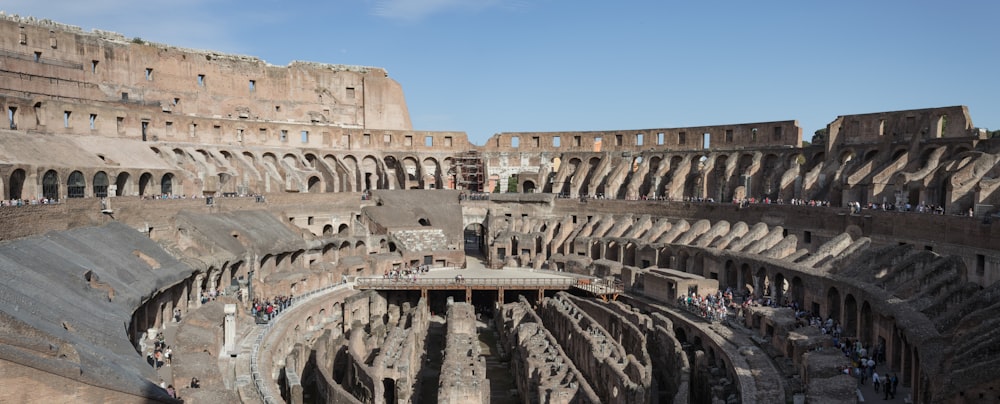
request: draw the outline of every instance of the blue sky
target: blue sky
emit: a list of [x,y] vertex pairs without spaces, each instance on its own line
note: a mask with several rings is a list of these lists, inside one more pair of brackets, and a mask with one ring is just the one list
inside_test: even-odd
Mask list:
[[730,1],[380,0],[280,1],[240,0],[87,0],[0,0],[0,11],[56,20],[88,30],[99,28],[166,44],[256,56],[278,66],[296,60],[384,67],[403,87],[415,130],[464,131],[478,145],[497,132],[601,130],[663,128],[798,119],[805,139],[840,115],[967,104],[975,126],[1000,130],[1000,34],[997,29],[1000,2],[993,0],[955,1]]

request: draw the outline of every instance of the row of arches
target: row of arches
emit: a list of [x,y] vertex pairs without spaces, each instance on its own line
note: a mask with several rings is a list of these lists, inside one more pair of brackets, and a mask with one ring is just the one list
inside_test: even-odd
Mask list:
[[69,198],[124,196],[172,195],[175,191],[176,177],[170,171],[159,175],[148,172],[144,172],[136,176],[126,170],[113,175],[105,171],[96,171],[89,175],[77,169],[65,175],[52,168],[39,173],[37,177],[23,168],[15,168],[6,175],[7,182],[3,188],[3,199],[12,200],[44,198],[51,200]]

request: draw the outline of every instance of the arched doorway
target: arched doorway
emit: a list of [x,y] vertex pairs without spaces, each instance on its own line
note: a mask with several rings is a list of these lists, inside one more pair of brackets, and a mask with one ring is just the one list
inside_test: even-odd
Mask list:
[[160,193],[163,195],[171,195],[173,192],[173,188],[172,184],[173,178],[173,174],[169,173],[163,175],[161,182]]
[[23,186],[26,175],[24,169],[16,169],[11,173],[10,178],[8,184],[8,199],[22,199]]
[[86,182],[83,175],[80,171],[73,171],[69,176],[67,182],[67,198],[83,198],[85,194]]
[[106,173],[102,171],[95,174],[93,182],[93,190],[94,196],[100,198],[104,198],[108,196],[109,179]]
[[861,319],[860,329],[858,334],[862,342],[872,344],[874,347],[873,335],[874,329],[872,308],[868,301],[864,301],[861,310]]
[[834,319],[835,321],[840,322],[840,301],[839,292],[836,288],[832,287],[827,291],[827,316]]
[[858,336],[857,302],[853,295],[849,294],[845,297],[844,306],[844,335],[850,337],[854,337]]
[[522,192],[525,193],[532,193],[534,192],[536,187],[533,181],[527,180],[522,183]]
[[147,195],[148,190],[148,186],[149,186],[152,180],[152,174],[148,173],[144,173],[140,176],[139,183],[139,196],[143,196]]
[[58,175],[55,170],[49,170],[44,174],[42,183],[43,197],[52,200],[59,200],[59,184]]
[[122,196],[127,195],[128,190],[127,189],[130,183],[130,174],[127,172],[122,172],[117,175],[116,181],[116,185],[115,196]]

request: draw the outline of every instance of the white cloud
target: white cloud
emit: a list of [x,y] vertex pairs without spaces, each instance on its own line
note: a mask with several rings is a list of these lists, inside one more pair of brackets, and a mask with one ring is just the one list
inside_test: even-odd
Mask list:
[[[374,14],[384,18],[408,21],[415,21],[420,20],[430,15],[445,12],[458,10],[476,12],[491,8],[499,8],[509,6],[502,0],[378,0],[374,7]],[[518,2],[506,2],[510,3],[520,3]]]

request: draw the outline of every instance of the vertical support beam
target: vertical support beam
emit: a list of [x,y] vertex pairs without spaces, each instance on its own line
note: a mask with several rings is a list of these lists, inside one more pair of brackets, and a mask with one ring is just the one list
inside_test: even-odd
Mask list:
[[472,299],[472,289],[471,287],[467,287],[465,291],[466,291],[465,296],[465,302],[467,303],[471,303]]
[[538,304],[541,304],[544,299],[544,289],[540,289],[542,288],[538,289],[538,298],[537,300]]
[[501,305],[505,304],[504,299],[504,288],[502,287],[501,286],[498,290],[498,297],[497,302],[498,300],[499,305]]
[[426,288],[422,288],[420,289],[421,293],[421,298],[425,300],[426,302],[428,295],[428,289]]

